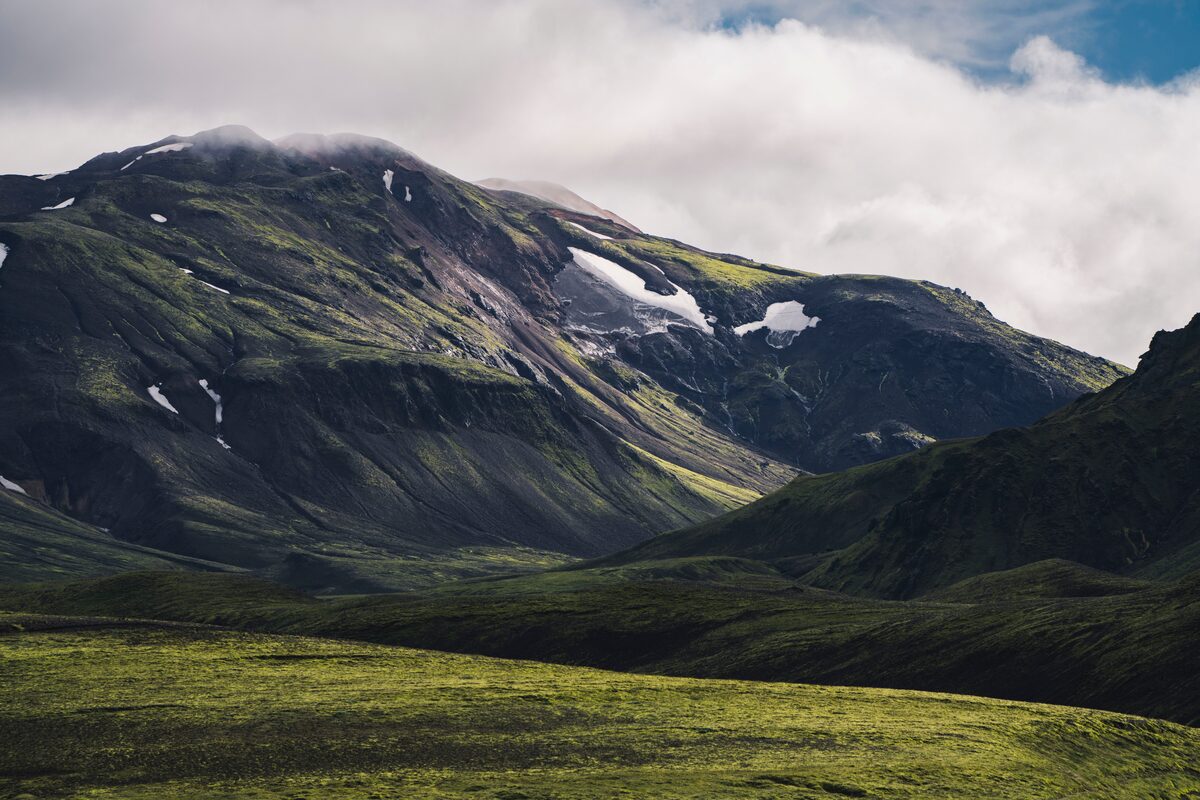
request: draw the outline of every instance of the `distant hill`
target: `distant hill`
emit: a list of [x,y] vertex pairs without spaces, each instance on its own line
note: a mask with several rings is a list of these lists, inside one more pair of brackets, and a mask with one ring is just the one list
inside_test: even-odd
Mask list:
[[935,600],[888,601],[858,598],[796,584],[761,562],[701,557],[448,584],[424,592],[318,601],[244,575],[144,572],[90,580],[0,588],[0,609],[55,614],[166,619],[217,624],[252,630],[331,637],[658,674],[918,689],[1111,709],[1196,724],[1200,719],[1200,655],[1193,641],[1200,622],[1200,573],[1174,583],[1147,585],[1066,562],[1043,562],[953,587]]
[[811,584],[854,593],[899,598],[918,596],[973,576],[1055,557],[1137,577],[1175,577],[1200,568],[1200,430],[1195,410],[1200,407],[1200,314],[1183,329],[1157,334],[1135,373],[1099,393],[1081,398],[1028,428],[1003,430],[979,439],[934,444],[916,453],[836,474],[800,477],[783,489],[751,505],[701,525],[658,538],[609,559],[612,564],[701,555],[726,555],[770,561]]

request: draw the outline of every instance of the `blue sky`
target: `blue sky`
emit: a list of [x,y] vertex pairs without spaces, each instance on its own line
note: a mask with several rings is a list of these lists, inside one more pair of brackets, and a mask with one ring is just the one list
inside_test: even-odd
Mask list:
[[1111,0],[1098,6],[1086,17],[1086,29],[1079,32],[1077,41],[1065,38],[1062,43],[1080,53],[1110,80],[1127,81],[1143,79],[1153,83],[1163,83],[1200,66],[1200,0]]
[[987,80],[1007,77],[1007,59],[1025,40],[1043,34],[1082,56],[1110,82],[1146,82],[1159,85],[1200,67],[1200,0],[958,0],[716,0],[715,5],[697,2],[717,17],[721,26],[737,28],[748,22],[771,24],[788,17],[818,25],[833,32],[881,31],[931,55],[953,62]]

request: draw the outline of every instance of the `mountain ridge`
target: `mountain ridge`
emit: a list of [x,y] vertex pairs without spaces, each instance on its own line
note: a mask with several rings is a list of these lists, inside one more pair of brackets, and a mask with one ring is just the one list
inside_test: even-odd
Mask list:
[[[511,569],[508,553],[530,548],[548,559],[603,555],[659,532],[704,519],[779,486],[798,469],[825,470],[910,450],[929,441],[1027,420],[1122,373],[1117,366],[1007,327],[961,293],[926,283],[859,276],[818,276],[703,251],[509,193],[494,193],[459,180],[391,143],[366,137],[302,135],[274,144],[246,129],[230,126],[97,156],[69,173],[48,177],[0,176],[0,240],[9,250],[0,274],[1,474],[59,512],[143,547],[277,576],[310,590],[375,590],[411,586],[412,573],[462,575],[452,562],[469,547],[495,548],[495,569]],[[800,303],[821,321],[776,347],[764,331],[738,335],[733,328],[759,320],[772,303]],[[653,304],[686,295],[705,315],[707,330]],[[570,248],[590,253],[600,274],[620,277],[615,286],[584,269]],[[616,286],[644,285],[637,301]]]
[[532,180],[513,180],[502,178],[488,178],[474,182],[478,185],[491,190],[516,192],[538,198],[570,210],[590,216],[606,219],[636,233],[642,233],[642,230],[611,210],[605,209],[589,201],[562,185],[548,181]]

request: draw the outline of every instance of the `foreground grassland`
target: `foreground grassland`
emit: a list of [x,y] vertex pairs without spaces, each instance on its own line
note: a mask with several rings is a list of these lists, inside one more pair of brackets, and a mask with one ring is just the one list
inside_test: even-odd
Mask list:
[[561,798],[917,798],[1200,797],[1200,730],[1103,712],[912,692],[657,677],[305,638],[258,635],[210,629],[6,615],[0,622],[0,796],[108,798]]
[[250,576],[179,571],[131,573],[100,579],[0,587],[0,609],[33,614],[150,619],[223,626],[260,633],[310,636],[681,677],[776,681],[934,691],[1101,709],[1200,726],[1200,653],[1194,641],[1200,626],[1200,574],[1176,583],[1151,584],[1060,561],[1043,562],[966,581],[928,599],[899,602],[856,598],[799,585],[765,563],[725,557],[699,557],[544,572],[518,577],[457,582],[423,592],[318,599]]

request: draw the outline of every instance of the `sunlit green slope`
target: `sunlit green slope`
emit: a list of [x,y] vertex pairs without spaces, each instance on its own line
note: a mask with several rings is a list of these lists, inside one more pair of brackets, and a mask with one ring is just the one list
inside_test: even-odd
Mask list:
[[1200,790],[1200,732],[1168,723],[1092,711],[909,692],[655,677],[313,639],[252,635],[196,628],[7,616],[0,640],[0,792],[13,795],[142,798],[525,798],[932,798],[1187,797]]

